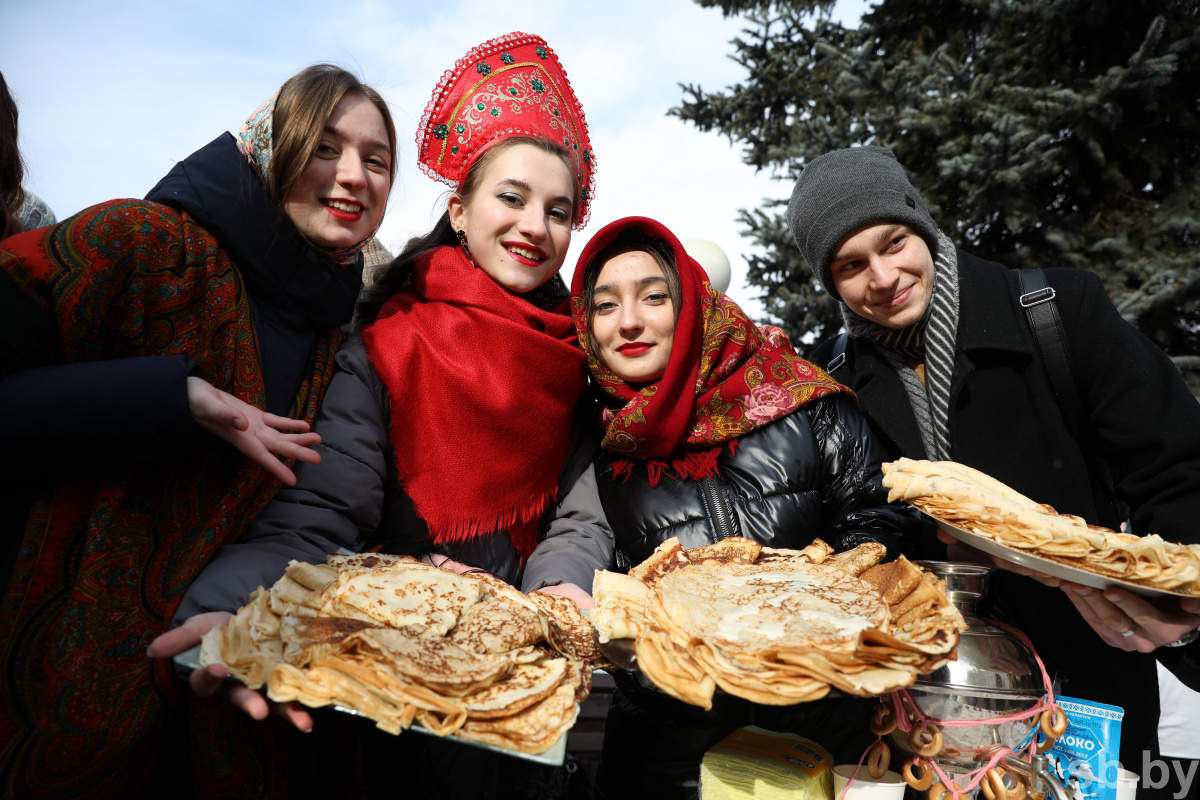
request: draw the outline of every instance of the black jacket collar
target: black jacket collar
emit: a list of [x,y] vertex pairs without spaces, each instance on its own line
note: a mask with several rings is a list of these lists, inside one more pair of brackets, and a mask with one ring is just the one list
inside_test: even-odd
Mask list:
[[361,284],[362,261],[354,268],[347,268],[333,262],[310,245],[268,197],[257,175],[238,149],[232,135],[225,133],[177,164],[149,193],[145,199],[185,211],[214,237],[238,267],[251,297],[263,307],[264,314],[295,327],[323,330],[349,323]]
[[1016,272],[1003,265],[981,259],[958,249],[960,297],[959,325],[956,340],[956,351],[968,353],[979,350],[998,350],[1033,355],[1035,346],[1023,321],[1024,311],[1019,307]]

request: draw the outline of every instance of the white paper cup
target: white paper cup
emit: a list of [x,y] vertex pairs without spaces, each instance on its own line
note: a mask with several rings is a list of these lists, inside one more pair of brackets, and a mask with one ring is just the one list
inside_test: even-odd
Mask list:
[[[879,779],[872,778],[865,762],[851,783],[844,800],[902,800],[906,786],[905,782],[898,772],[888,771]],[[840,800],[844,788],[855,770],[856,764],[844,764],[833,767],[834,794],[831,800]]]
[[1117,777],[1116,794],[1116,800],[1134,800],[1140,776],[1125,769],[1121,769]]

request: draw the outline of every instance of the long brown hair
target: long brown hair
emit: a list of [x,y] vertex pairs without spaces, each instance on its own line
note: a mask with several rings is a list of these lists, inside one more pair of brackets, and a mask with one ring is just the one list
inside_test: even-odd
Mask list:
[[18,146],[18,108],[0,72],[0,239],[22,232],[23,228],[17,215],[25,200],[25,194],[22,185],[24,174],[24,166]]
[[277,99],[272,123],[273,155],[270,167],[273,199],[280,204],[300,179],[317,149],[326,124],[335,107],[348,92],[356,92],[367,98],[381,112],[387,132],[390,150],[390,182],[394,184],[396,168],[396,134],[392,117],[385,101],[376,91],[342,68],[329,64],[315,64],[301,71],[284,83]]
[[[411,238],[399,255],[389,264],[380,268],[374,281],[361,292],[356,307],[352,325],[356,329],[375,321],[381,308],[393,295],[407,287],[415,262],[423,255],[441,246],[454,247],[459,243],[447,210],[439,219],[431,231],[423,236]],[[578,183],[570,156],[562,145],[542,138],[522,136],[514,136],[503,140],[484,151],[471,166],[457,193],[465,202],[479,190],[479,184],[491,163],[508,148],[521,144],[531,145],[545,152],[559,157],[571,172],[573,185]],[[573,219],[578,212],[580,203],[574,202],[572,212]]]

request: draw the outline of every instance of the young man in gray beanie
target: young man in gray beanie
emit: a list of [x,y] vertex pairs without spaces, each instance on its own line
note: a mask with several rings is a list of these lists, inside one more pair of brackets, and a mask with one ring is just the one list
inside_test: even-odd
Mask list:
[[[796,183],[786,217],[798,247],[824,288],[841,302],[847,333],[819,346],[811,358],[856,392],[862,408],[891,457],[958,461],[985,472],[1030,497],[1112,529],[1130,517],[1134,532],[1200,544],[1200,407],[1164,353],[1120,317],[1094,272],[1059,268],[1046,271],[1079,408],[1059,403],[1023,304],[1046,298],[1051,292],[1023,293],[1016,271],[958,250],[943,233],[891,151],[880,146],[834,151],[809,162]],[[1152,602],[1120,590],[1097,590],[1000,571],[989,593],[997,613],[1027,633],[1066,695],[1124,707],[1121,761],[1137,771],[1146,749],[1157,756],[1158,699],[1153,651],[1194,688],[1200,688],[1200,650],[1191,643],[1200,624],[1200,601]],[[929,536],[924,557],[942,558],[938,543]],[[1156,792],[1143,786],[1138,800]]]

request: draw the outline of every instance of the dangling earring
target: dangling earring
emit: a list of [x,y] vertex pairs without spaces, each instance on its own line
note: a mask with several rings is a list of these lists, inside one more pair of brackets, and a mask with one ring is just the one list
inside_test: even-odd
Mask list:
[[467,243],[465,230],[459,229],[455,231],[455,232],[459,246],[472,265],[475,266],[472,253]]

